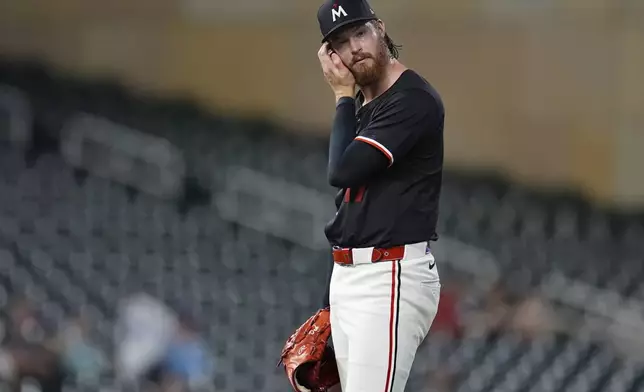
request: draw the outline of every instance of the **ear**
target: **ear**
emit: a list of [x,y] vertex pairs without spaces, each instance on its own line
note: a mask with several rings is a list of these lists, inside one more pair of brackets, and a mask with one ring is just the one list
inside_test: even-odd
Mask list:
[[384,21],[383,21],[380,19],[378,19],[375,24],[376,28],[379,30],[382,35],[383,36],[384,36],[386,32],[385,25]]

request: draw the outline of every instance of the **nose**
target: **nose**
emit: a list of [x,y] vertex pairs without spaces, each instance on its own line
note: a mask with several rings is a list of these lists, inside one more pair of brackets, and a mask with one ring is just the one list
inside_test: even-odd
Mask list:
[[350,46],[352,54],[355,55],[361,52],[362,50],[360,44],[358,40],[352,37],[350,40]]

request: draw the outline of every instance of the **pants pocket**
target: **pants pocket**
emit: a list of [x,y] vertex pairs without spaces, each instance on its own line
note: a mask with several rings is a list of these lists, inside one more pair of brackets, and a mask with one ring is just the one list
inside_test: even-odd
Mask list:
[[438,302],[440,295],[440,291],[442,286],[439,278],[437,278],[433,279],[420,281],[420,285],[422,290],[428,292],[426,291],[430,292],[436,302]]

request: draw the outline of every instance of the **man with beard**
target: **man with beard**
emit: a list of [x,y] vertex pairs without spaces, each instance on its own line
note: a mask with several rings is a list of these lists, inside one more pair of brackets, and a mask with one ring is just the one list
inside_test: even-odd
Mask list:
[[429,242],[437,240],[436,227],[442,178],[444,109],[440,96],[424,78],[398,61],[398,48],[386,32],[385,26],[365,0],[329,0],[318,10],[318,20],[323,38],[318,55],[323,73],[335,96],[336,109],[329,147],[328,182],[340,190],[336,201],[337,213],[324,230],[331,245],[334,260],[324,307],[330,307],[332,338],[343,392],[404,391],[418,346],[428,333],[437,311],[440,291],[439,277]]

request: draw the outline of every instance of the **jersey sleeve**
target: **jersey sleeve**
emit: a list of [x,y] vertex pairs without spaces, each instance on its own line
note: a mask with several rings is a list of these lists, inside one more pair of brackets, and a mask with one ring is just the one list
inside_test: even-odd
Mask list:
[[409,151],[423,135],[433,132],[438,132],[443,116],[442,110],[432,95],[422,90],[408,90],[394,94],[389,101],[376,111],[370,123],[355,139],[368,144],[377,149],[389,159],[389,166],[406,155]]

